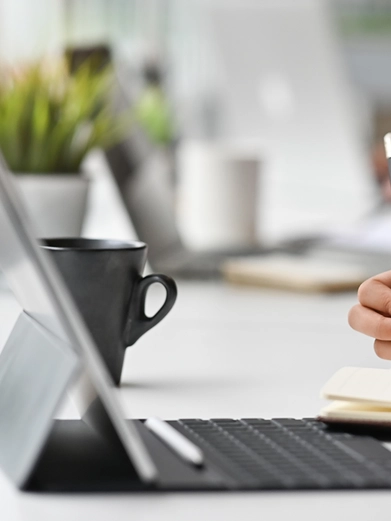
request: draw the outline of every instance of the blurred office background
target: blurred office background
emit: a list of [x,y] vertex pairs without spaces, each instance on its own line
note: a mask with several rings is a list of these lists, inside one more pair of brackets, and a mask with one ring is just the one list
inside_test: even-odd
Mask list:
[[[354,233],[361,233],[365,223],[375,215],[386,215],[391,196],[382,138],[391,128],[391,0],[259,0],[253,1],[177,0],[0,0],[0,59],[8,64],[19,64],[61,53],[65,50],[106,46],[129,104],[140,104],[150,83],[160,88],[160,107],[165,113],[162,132],[156,135],[140,120],[131,130],[136,136],[131,145],[154,157],[156,168],[165,179],[151,184],[152,190],[169,192],[164,204],[171,205],[180,239],[191,250],[203,250],[274,245],[307,238],[334,235],[354,228]],[[380,237],[373,248],[391,250],[391,223],[378,225]],[[350,241],[369,240],[350,235]]]

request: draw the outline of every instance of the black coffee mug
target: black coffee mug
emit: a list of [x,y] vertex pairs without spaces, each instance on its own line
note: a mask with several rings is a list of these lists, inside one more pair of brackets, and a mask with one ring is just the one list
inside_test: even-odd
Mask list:
[[[177,292],[175,281],[168,276],[157,274],[142,276],[147,258],[147,245],[142,242],[127,242],[115,240],[107,240],[76,238],[55,238],[40,240],[41,247],[50,252],[68,288],[96,343],[114,381],[118,385],[120,381],[126,348],[132,345],[145,333],[161,321],[172,308],[176,300]],[[164,303],[154,316],[148,317],[145,313],[145,302],[149,286],[155,283],[161,283],[166,290],[166,298]]]

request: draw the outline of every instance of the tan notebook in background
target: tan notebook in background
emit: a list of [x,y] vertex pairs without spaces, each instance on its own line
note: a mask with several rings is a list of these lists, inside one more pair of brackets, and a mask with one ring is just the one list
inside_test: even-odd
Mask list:
[[240,284],[268,287],[273,287],[298,291],[321,292],[332,292],[354,290],[370,275],[360,266],[307,257],[288,255],[272,255],[261,257],[246,257],[227,260],[222,267],[222,273],[228,281]]
[[385,369],[346,367],[336,372],[321,390],[321,396],[326,399],[334,401],[320,411],[318,418],[326,422],[389,425],[391,428],[391,370]]

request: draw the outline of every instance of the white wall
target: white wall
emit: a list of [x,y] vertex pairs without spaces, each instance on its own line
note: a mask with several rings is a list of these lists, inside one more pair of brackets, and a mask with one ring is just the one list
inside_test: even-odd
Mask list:
[[0,59],[10,62],[18,60],[29,60],[40,57],[49,50],[57,49],[60,45],[63,37],[62,14],[63,5],[61,0],[0,0]]

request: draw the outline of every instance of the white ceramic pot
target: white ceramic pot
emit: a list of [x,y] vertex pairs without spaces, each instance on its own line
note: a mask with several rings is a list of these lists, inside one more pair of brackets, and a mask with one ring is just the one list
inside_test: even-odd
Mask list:
[[74,174],[16,174],[16,178],[29,213],[33,220],[34,227],[38,237],[80,237],[86,208],[89,183],[87,176]]

